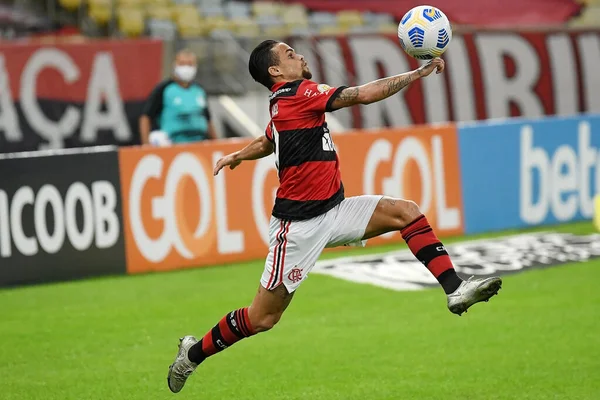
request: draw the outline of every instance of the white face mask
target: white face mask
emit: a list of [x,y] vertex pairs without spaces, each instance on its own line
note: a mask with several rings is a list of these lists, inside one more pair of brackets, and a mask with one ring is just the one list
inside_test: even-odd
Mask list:
[[195,66],[181,65],[177,65],[174,69],[174,73],[176,77],[182,81],[187,82],[188,82],[192,81],[195,77],[197,72],[197,68]]

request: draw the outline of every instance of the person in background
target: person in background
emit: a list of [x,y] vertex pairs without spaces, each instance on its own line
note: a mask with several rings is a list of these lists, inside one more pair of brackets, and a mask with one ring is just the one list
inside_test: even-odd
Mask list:
[[194,82],[197,70],[197,63],[195,53],[185,49],[178,52],[175,58],[172,78],[165,80],[155,87],[145,105],[139,120],[140,133],[142,144],[164,145],[174,143],[185,143],[196,142],[216,138],[215,130],[211,120],[206,92],[201,86]]

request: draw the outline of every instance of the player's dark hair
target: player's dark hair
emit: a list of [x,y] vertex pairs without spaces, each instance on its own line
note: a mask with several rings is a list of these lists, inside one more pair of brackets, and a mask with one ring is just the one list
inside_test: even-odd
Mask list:
[[265,40],[257,46],[251,53],[249,61],[249,71],[253,79],[261,84],[270,90],[273,85],[273,82],[268,70],[270,66],[275,66],[279,64],[279,56],[271,49],[280,42],[273,40]]

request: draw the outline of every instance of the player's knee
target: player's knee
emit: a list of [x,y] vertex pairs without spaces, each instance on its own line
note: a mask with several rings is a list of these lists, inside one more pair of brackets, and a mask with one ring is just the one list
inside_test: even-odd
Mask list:
[[280,313],[274,313],[270,314],[265,314],[258,317],[256,321],[252,321],[253,327],[255,332],[263,332],[267,331],[271,329],[278,323],[281,318],[282,314]]
[[413,201],[409,200],[395,200],[396,204],[394,208],[394,216],[397,221],[398,225],[398,230],[404,227],[421,215],[420,207]]
[[414,218],[418,217],[421,213],[419,206],[413,201],[409,200],[405,200],[404,203],[404,207],[405,209],[403,214],[407,217],[412,221]]

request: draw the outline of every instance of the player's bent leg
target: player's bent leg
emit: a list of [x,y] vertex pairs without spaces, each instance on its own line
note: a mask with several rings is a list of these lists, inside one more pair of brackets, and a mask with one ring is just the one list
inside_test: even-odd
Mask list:
[[178,354],[174,362],[169,368],[167,380],[169,388],[174,393],[181,391],[187,379],[196,368],[207,358],[231,346],[241,340],[261,332],[267,331],[274,327],[291,301],[294,293],[289,293],[284,284],[282,284],[271,290],[267,290],[261,285],[250,307],[235,310],[225,315],[199,342],[194,336],[186,336],[180,339]]
[[422,214],[417,204],[413,201],[383,197],[378,203],[376,208],[373,213],[366,228],[363,239],[369,239],[393,231],[398,231],[402,229],[418,218]]
[[254,333],[258,333],[267,331],[273,328],[279,321],[285,310],[292,300],[294,292],[289,293],[285,285],[281,284],[272,290],[268,290],[261,286],[250,307],[248,312],[250,323],[254,329]]
[[457,274],[445,248],[434,232],[427,219],[421,212],[416,203],[406,200],[383,197],[379,202],[367,226],[363,239],[368,239],[392,231],[400,231],[409,248],[418,260],[423,263],[438,281],[447,295],[448,307],[451,312],[460,315],[475,303],[486,301],[498,292],[501,287],[502,282],[499,277],[480,279],[471,278],[464,282]]

